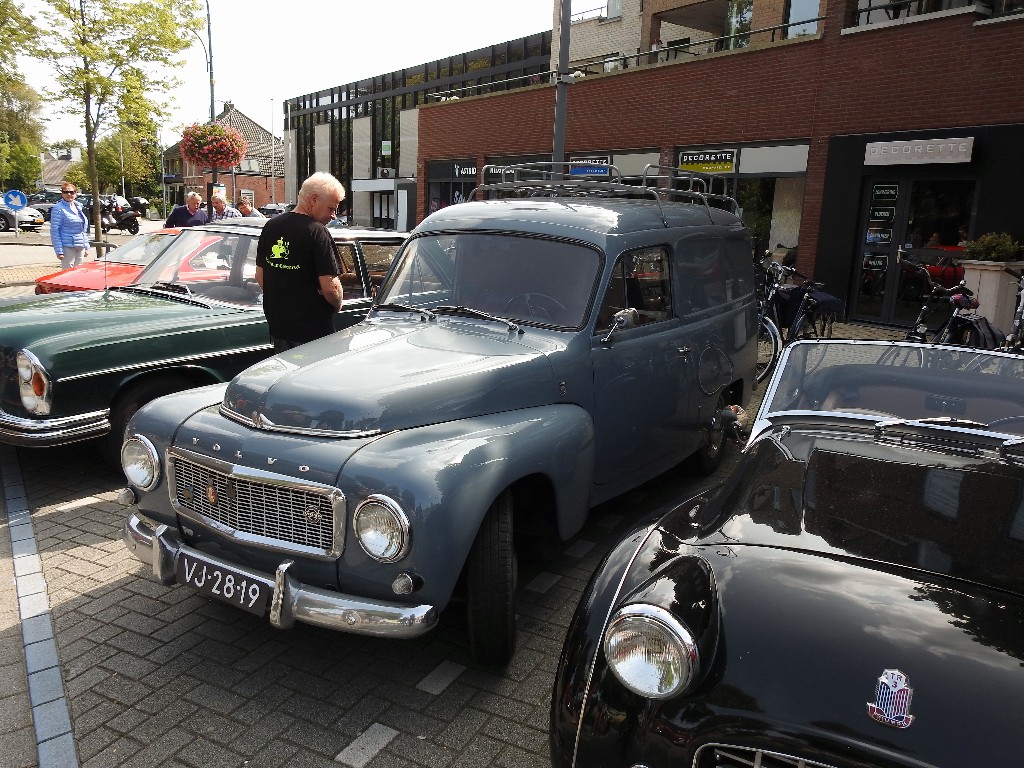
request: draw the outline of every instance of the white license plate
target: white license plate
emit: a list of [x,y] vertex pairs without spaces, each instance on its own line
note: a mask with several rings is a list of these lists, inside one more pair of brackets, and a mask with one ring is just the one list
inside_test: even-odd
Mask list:
[[266,612],[266,607],[273,590],[273,585],[269,580],[255,578],[249,574],[217,564],[211,563],[192,555],[182,554],[177,558],[176,577],[178,582],[189,586],[208,596],[234,605],[254,614],[262,616]]

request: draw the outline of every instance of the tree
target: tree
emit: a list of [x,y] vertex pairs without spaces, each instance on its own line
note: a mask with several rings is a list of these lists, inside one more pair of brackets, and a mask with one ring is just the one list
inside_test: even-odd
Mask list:
[[9,187],[24,190],[33,190],[37,188],[37,182],[41,179],[42,171],[42,166],[37,147],[24,140],[10,145],[6,176]]
[[[128,125],[154,122],[163,109],[153,99],[178,84],[166,75],[166,69],[182,64],[176,55],[190,46],[192,33],[202,27],[198,0],[149,0],[144,3],[126,3],[119,0],[42,0],[46,6],[41,32],[31,43],[31,54],[48,64],[53,74],[53,89],[47,98],[62,105],[66,113],[81,116],[84,130],[88,171],[93,191],[100,189],[97,142],[102,132],[113,124]],[[92,208],[95,231],[100,232],[100,206]]]

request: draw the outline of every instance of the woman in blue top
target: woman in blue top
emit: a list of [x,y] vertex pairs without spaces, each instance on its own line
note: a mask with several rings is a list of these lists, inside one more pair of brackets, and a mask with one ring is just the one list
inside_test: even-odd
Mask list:
[[51,238],[56,255],[61,261],[62,270],[81,264],[88,245],[88,237],[89,223],[82,207],[76,200],[77,190],[73,184],[66,182],[62,184],[62,200],[51,209],[50,228]]

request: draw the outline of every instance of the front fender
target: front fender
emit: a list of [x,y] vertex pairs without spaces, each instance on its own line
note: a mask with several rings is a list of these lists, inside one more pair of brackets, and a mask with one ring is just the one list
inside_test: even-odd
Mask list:
[[533,475],[546,476],[554,490],[559,534],[566,538],[579,530],[587,516],[593,469],[594,440],[592,423],[586,411],[574,405],[554,405],[488,415],[387,434],[358,450],[344,465],[338,482],[352,502],[350,515],[360,500],[373,493],[383,494],[400,503],[410,520],[413,545],[409,556],[396,566],[412,568],[425,577],[425,590],[434,604],[441,605],[449,598],[481,523],[495,497],[518,480]]

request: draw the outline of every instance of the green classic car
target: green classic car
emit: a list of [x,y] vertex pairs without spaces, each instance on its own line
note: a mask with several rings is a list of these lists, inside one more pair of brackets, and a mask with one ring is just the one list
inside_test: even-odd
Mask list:
[[[0,303],[0,441],[19,446],[46,446],[102,437],[101,450],[110,461],[117,462],[126,423],[139,407],[158,396],[204,384],[224,382],[272,352],[259,286],[255,280],[255,258],[258,239],[265,219],[234,219],[185,230],[129,285],[96,291],[13,298]],[[346,270],[356,276],[345,285],[345,306],[336,318],[338,330],[356,323],[367,313],[372,294],[407,236],[403,233],[349,228],[331,230]]]

